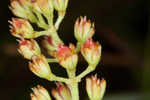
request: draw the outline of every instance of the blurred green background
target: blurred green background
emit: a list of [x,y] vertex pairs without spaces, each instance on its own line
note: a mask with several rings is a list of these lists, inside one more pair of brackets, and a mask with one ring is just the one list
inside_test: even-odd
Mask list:
[[[99,77],[104,77],[107,81],[107,90],[105,95],[104,100],[150,100],[150,2],[147,0],[70,0],[68,9],[67,10],[67,14],[64,20],[61,25],[59,32],[60,37],[68,44],[69,42],[76,43],[73,33],[74,23],[77,17],[82,16],[87,16],[87,18],[92,20],[95,24],[96,32],[93,40],[99,41],[103,47],[102,54],[102,59],[96,70],[92,73],[90,75],[97,73]],[[1,20],[0,29],[0,83],[0,100],[30,100],[29,94],[32,87],[38,84],[42,85],[49,90],[54,86],[54,82],[49,82],[45,80],[41,79],[37,77],[29,71],[28,66],[28,61],[23,58],[17,51],[17,45],[16,38],[10,35],[9,31],[9,27],[8,20],[14,17],[11,13],[8,8],[9,0],[2,0],[1,3],[0,16]],[[86,100],[87,96],[85,90],[85,80],[84,78],[80,85],[80,90],[81,100]],[[58,75],[67,75],[62,68],[59,70],[60,66],[53,64],[54,73]],[[86,68],[86,65],[84,61],[80,61],[78,65],[78,74]]]

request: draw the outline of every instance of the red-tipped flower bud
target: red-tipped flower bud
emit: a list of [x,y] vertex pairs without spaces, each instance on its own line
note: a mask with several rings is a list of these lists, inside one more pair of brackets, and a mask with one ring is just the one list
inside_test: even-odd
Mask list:
[[32,39],[30,40],[23,40],[25,39],[19,41],[19,46],[18,50],[20,54],[21,54],[25,57],[23,58],[30,59],[34,56],[37,56],[41,55],[40,47],[39,46],[36,41]]
[[56,89],[52,89],[52,93],[53,97],[57,100],[72,100],[70,89],[68,87],[61,83],[56,83],[57,87]]
[[62,65],[64,68],[69,69],[75,69],[78,61],[78,57],[76,53],[75,52],[75,48],[73,44],[70,44],[70,47],[64,46],[60,44],[58,49],[55,53],[56,58],[58,58],[60,65]]
[[29,20],[24,19],[14,18],[13,17],[12,22],[9,22],[13,25],[9,27],[11,28],[10,31],[11,32],[13,36],[20,38],[32,38],[33,36],[34,31],[31,25],[28,21]]
[[88,39],[92,37],[93,36],[95,31],[94,28],[94,23],[93,25],[89,19],[87,22],[86,16],[84,17],[79,18],[81,19],[78,18],[75,23],[74,29],[75,37],[78,41],[83,43],[84,42]]
[[99,62],[101,55],[101,45],[97,42],[93,42],[92,39],[88,39],[81,47],[81,52],[84,57],[89,64],[93,65],[97,65]]
[[41,86],[39,84],[37,87],[32,89],[33,91],[34,92],[30,94],[31,96],[31,100],[51,100],[51,98],[47,90]]
[[90,99],[91,100],[102,100],[103,97],[105,92],[106,86],[106,82],[103,78],[102,80],[98,79],[96,75],[89,78],[86,78],[86,90]]
[[33,57],[33,61],[29,63],[29,69],[36,75],[42,78],[48,79],[49,80],[51,75],[52,75],[49,64],[48,63],[46,59],[42,54],[41,56],[37,56],[39,57],[35,56]]
[[53,0],[53,2],[54,6],[57,11],[62,11],[62,12],[66,10],[68,4],[68,0]]

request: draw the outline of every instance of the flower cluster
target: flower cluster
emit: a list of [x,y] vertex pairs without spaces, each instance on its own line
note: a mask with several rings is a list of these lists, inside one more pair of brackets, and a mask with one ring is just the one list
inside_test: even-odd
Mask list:
[[[95,32],[94,22],[93,24],[90,20],[87,20],[86,16],[78,18],[77,19],[74,25],[74,35],[77,41],[77,45],[73,45],[71,42],[68,47],[60,38],[58,34],[58,30],[60,25],[62,21],[65,16],[69,0],[11,0],[10,7],[11,10],[16,17],[17,18],[12,18],[12,21],[10,21],[10,31],[13,36],[17,37],[19,42],[18,51],[24,58],[29,60],[29,67],[30,71],[34,73],[37,77],[43,78],[49,81],[58,81],[56,89],[52,89],[52,96],[57,100],[79,100],[79,96],[78,83],[82,78],[91,72],[95,70],[100,60],[101,54],[101,46],[98,42],[94,42],[92,38]],[[86,79],[86,89],[90,100],[102,100],[105,91],[106,85],[106,81],[103,79],[101,80],[96,77],[98,76],[94,76]],[[31,93],[31,100],[52,100],[47,90],[39,85],[32,89],[34,93]],[[68,77],[66,78],[60,76],[56,76],[51,69],[49,63],[57,63],[65,69],[67,73]],[[78,75],[76,75],[76,71],[79,57],[80,53],[88,64],[88,68]],[[39,40],[43,40],[41,45],[45,48],[41,49],[40,45],[38,44]],[[47,50],[47,56],[42,51]],[[57,13],[57,17],[55,17],[54,11],[58,12]],[[36,38],[41,38],[37,41]],[[53,19],[56,18],[56,20]]]

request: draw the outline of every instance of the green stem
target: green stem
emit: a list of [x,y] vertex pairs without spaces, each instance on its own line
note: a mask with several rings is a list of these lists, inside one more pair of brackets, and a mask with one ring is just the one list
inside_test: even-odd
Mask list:
[[79,42],[77,43],[76,52],[79,52],[82,44],[83,43]]
[[[78,82],[73,82],[69,84],[68,85],[71,91],[72,96],[72,100],[79,100],[79,93],[78,86]],[[73,69],[69,70],[67,68],[67,73],[70,79],[73,78],[71,79],[75,78],[75,74],[76,70],[71,70]]]
[[79,100],[79,96],[78,83],[74,83],[69,85],[70,87],[71,92],[72,96],[72,100]]
[[78,80],[79,80],[84,77],[95,69],[95,66],[93,65],[89,65],[86,70],[81,73],[81,74],[76,77],[77,79]]
[[64,18],[65,14],[65,11],[60,12],[58,13],[58,17],[56,21],[55,26],[56,30],[58,30],[61,23]]
[[38,26],[45,29],[48,29],[49,26],[47,25],[43,17],[40,12],[36,11],[38,10],[33,10],[35,14],[36,14],[39,21],[37,23]]
[[51,63],[54,62],[58,62],[58,60],[57,59],[53,59],[47,58],[47,62]]
[[62,43],[63,45],[63,42],[59,37],[55,27],[50,27],[52,28],[48,29],[48,34],[49,32],[48,36],[49,34],[52,38],[52,40],[53,38],[56,44]]
[[54,75],[50,75],[48,79],[50,81],[54,81],[63,82],[67,84],[71,83],[71,80],[66,78],[60,77]]

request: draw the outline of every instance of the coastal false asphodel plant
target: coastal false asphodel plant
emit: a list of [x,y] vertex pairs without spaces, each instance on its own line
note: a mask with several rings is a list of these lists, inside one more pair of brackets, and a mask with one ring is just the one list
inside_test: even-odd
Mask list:
[[[56,81],[57,88],[51,91],[53,97],[57,100],[79,100],[79,95],[78,84],[81,80],[84,77],[91,72],[95,70],[100,60],[101,56],[101,45],[97,42],[95,42],[91,39],[95,32],[94,25],[90,20],[87,20],[86,16],[84,17],[77,18],[74,27],[74,35],[77,41],[76,47],[74,44],[70,43],[69,46],[65,45],[58,35],[58,30],[61,23],[66,13],[66,9],[68,4],[68,0],[11,0],[10,4],[10,8],[13,13],[16,17],[10,21],[10,31],[13,36],[17,37],[19,42],[18,51],[24,58],[29,60],[29,69],[36,75],[41,78],[43,78],[49,81]],[[102,100],[105,92],[106,85],[106,81],[103,79],[101,80],[97,78],[97,75],[96,75],[86,78],[86,90],[90,100]],[[51,100],[51,97],[46,89],[39,85],[33,88],[33,93],[30,94],[32,100]],[[49,63],[58,63],[67,71],[68,77],[66,78],[58,76],[52,73]],[[85,60],[88,64],[87,68],[81,73],[78,75],[76,75],[76,70],[78,61],[79,53],[83,56]],[[35,39],[39,37],[43,37],[42,45],[47,51],[49,58],[48,58],[41,53],[40,47]],[[57,17],[56,21],[53,20],[55,15],[54,12],[55,10],[57,13]],[[40,29],[36,30],[32,25],[35,25]],[[41,29],[41,31],[38,30]]]

